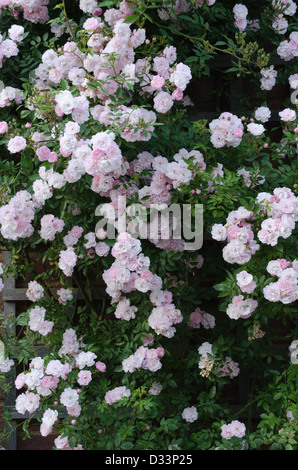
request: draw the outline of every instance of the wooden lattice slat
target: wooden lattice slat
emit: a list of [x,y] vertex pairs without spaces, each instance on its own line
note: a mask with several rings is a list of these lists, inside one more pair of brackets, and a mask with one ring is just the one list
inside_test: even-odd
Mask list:
[[[15,325],[14,321],[16,313],[16,305],[14,300],[5,300],[5,295],[7,291],[12,292],[15,288],[16,282],[15,278],[5,278],[4,281],[3,297],[4,305],[4,318],[6,330],[9,334],[15,334]],[[9,438],[5,444],[5,448],[9,450],[15,450],[17,447],[17,443],[16,424],[14,417],[11,422],[11,427],[7,422],[5,426],[5,431],[9,434]],[[15,387],[12,387],[10,393],[5,398],[5,407],[11,412],[14,407],[16,398],[16,391]],[[8,266],[11,262],[10,259],[9,252],[5,251],[4,254],[4,264]],[[13,371],[13,381],[15,380],[16,374],[15,368]]]
[[[16,333],[15,322],[17,310],[17,303],[20,302],[28,301],[28,298],[26,294],[27,288],[16,288],[16,278],[11,277],[4,279],[4,288],[2,292],[2,296],[4,307],[4,319],[6,330],[9,335],[15,335]],[[6,422],[5,431],[9,437],[5,443],[5,449],[10,450],[17,450],[17,437],[16,426],[18,421],[30,418],[30,413],[21,414],[16,411],[15,407],[15,403],[17,395],[15,387],[11,387],[10,392],[5,398],[5,407],[12,419],[10,424]],[[94,297],[96,300],[103,299],[106,295],[104,288],[97,288]],[[83,300],[84,298],[78,288],[72,288],[73,295],[79,300]],[[10,253],[7,250],[4,254],[4,265],[11,265]],[[60,288],[49,288],[49,290],[54,297],[58,298],[57,292]],[[14,382],[16,376],[16,371],[14,367],[10,379]],[[49,352],[41,348],[38,352],[41,356],[47,352]],[[68,285],[72,285],[72,279],[68,279]]]

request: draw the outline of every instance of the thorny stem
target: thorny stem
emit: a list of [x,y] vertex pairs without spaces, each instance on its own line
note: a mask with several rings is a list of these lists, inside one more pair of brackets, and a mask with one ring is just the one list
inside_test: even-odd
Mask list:
[[239,415],[245,410],[248,408],[257,401],[259,400],[259,397],[255,399],[248,403],[236,413],[235,413],[234,417],[235,417]]
[[[1,435],[4,442],[8,440],[10,435],[14,433],[16,430],[18,428],[23,425],[23,422],[19,422],[21,423],[14,425],[13,428],[11,423],[8,423],[11,430],[9,431],[3,431],[3,433]],[[31,422],[30,421],[35,418],[34,417],[38,415],[38,412],[34,412],[29,418],[26,419],[30,420],[27,422]]]
[[84,288],[80,280],[77,275],[73,273],[73,275],[72,276],[75,282],[82,294],[87,304],[91,310],[92,313],[95,313],[95,310],[93,305]]
[[62,0],[62,3],[63,13],[65,17],[66,22],[70,33],[74,41],[76,42],[76,38],[73,31],[68,18],[66,10],[65,1],[66,0]]
[[[42,283],[43,287],[45,290],[49,298],[53,297],[52,293],[50,289],[46,284]],[[27,249],[24,249],[25,256],[29,265],[31,264],[32,260],[31,260],[28,252]],[[37,276],[37,274],[33,267],[33,271]],[[25,277],[23,274],[23,278],[25,279]]]

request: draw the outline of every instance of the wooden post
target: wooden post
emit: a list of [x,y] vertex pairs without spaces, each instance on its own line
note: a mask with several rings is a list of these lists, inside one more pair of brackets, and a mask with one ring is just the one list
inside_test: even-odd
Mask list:
[[[16,313],[16,305],[14,300],[12,299],[9,300],[5,299],[5,292],[15,290],[15,285],[16,283],[15,278],[5,278],[4,281],[3,297],[4,305],[4,319],[6,330],[9,334],[15,334],[15,326],[14,322]],[[9,433],[9,437],[4,447],[8,450],[16,450],[17,448],[16,421],[13,419],[10,426],[7,422],[5,426],[5,431]],[[14,408],[16,397],[16,390],[14,386],[12,389],[9,394],[9,395],[5,397],[5,407],[11,410],[13,406]],[[9,252],[5,251],[4,254],[4,264],[8,266],[11,262]],[[16,374],[15,368],[13,371],[13,381],[15,380]]]

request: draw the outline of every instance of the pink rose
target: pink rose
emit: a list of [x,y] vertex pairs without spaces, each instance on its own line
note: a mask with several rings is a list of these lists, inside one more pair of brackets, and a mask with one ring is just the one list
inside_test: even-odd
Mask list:
[[236,239],[238,235],[239,230],[238,227],[235,226],[231,227],[228,231],[228,235],[230,239]]
[[105,372],[106,370],[106,366],[103,362],[99,361],[95,363],[95,365],[97,369],[101,372]]
[[57,162],[58,158],[58,156],[56,152],[51,152],[49,156],[48,160],[50,163],[54,163]]
[[159,357],[163,357],[164,355],[164,348],[160,347],[159,346],[156,350],[157,356]]
[[162,76],[158,75],[156,75],[151,81],[151,87],[157,90],[160,90],[163,86],[165,82],[165,80]]
[[37,149],[36,154],[41,162],[47,161],[49,158],[51,153],[50,149],[46,146],[41,146],[41,147]]
[[1,123],[0,121],[0,134],[6,133],[8,130],[8,125],[6,121],[2,121]]
[[243,136],[243,130],[240,128],[239,128],[235,130],[234,135],[235,137],[240,138]]
[[279,115],[281,119],[282,120],[286,122],[293,121],[296,119],[296,113],[295,111],[288,108],[287,108],[280,112],[279,111]]
[[21,373],[16,377],[15,381],[15,385],[16,389],[20,390],[25,384],[25,375],[22,373]]
[[10,153],[17,153],[23,150],[26,146],[26,139],[20,136],[15,136],[15,137],[10,139],[8,143],[8,147],[7,147]]
[[43,437],[45,437],[52,433],[52,426],[48,427],[43,423],[41,423],[40,428],[40,432]]
[[172,96],[172,98],[175,100],[179,101],[183,99],[183,91],[181,89],[177,88],[173,91]]
[[83,370],[78,373],[78,381],[79,385],[88,385],[89,383],[92,379],[92,375],[90,371]]

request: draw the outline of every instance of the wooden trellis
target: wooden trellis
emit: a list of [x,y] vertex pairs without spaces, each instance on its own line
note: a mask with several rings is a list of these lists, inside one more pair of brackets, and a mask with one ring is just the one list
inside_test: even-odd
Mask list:
[[[15,334],[15,320],[17,309],[17,302],[28,301],[26,294],[26,288],[16,288],[16,278],[9,278],[4,280],[3,298],[4,306],[4,317],[7,330],[10,333]],[[5,405],[12,418],[11,425],[6,424],[6,429],[9,433],[9,437],[4,447],[8,450],[17,450],[17,438],[16,425],[19,421],[31,417],[28,413],[24,415],[19,414],[15,409],[16,390],[13,386],[10,393],[5,400]],[[230,109],[225,109],[238,116],[242,85],[241,78],[230,80],[229,99],[229,105]],[[243,372],[239,375],[238,388],[239,405],[231,407],[236,412],[244,407],[247,402],[247,398],[249,390],[249,377]],[[202,119],[211,120],[218,117],[218,113],[212,111],[206,112],[197,111],[191,114],[191,121]],[[214,65],[219,69],[223,70],[231,65],[230,61],[225,57],[220,57],[214,61],[210,61],[210,66]],[[279,121],[278,110],[273,110],[270,121]],[[8,265],[10,262],[9,252],[4,252],[4,264]],[[275,65],[283,63],[278,57],[271,62]],[[98,290],[99,298],[103,298],[105,292]],[[54,297],[58,289],[50,289]],[[73,289],[74,295],[78,294],[78,289]],[[15,369],[13,372],[13,381],[16,376]]]
[[[17,295],[15,286],[16,284],[15,278],[4,278],[4,287],[2,295],[4,304],[4,319],[6,327],[8,333],[15,334],[15,328],[14,321],[16,313],[16,305]],[[12,417],[11,426],[6,423],[5,429],[9,434],[9,438],[5,444],[5,448],[9,450],[15,450],[17,447],[17,438],[16,431],[15,427],[16,421],[19,417],[14,408],[16,397],[16,390],[13,386],[9,394],[5,399],[5,405],[7,409],[10,413]],[[6,265],[10,264],[9,252],[5,251],[4,254],[4,264]],[[17,370],[13,369],[13,380],[15,379]]]
[[[16,334],[15,322],[17,314],[17,304],[21,302],[28,302],[28,298],[26,294],[27,288],[22,288],[16,287],[16,280],[14,277],[4,278],[4,288],[2,293],[2,297],[4,305],[4,320],[7,333],[14,335]],[[5,431],[10,435],[5,443],[5,449],[10,450],[17,450],[17,436],[16,425],[17,423],[30,417],[30,413],[21,414],[16,411],[15,407],[15,403],[17,395],[15,387],[12,387],[9,394],[5,398],[5,406],[12,419],[10,424],[6,422],[6,427]],[[103,299],[106,295],[104,289],[98,287],[94,296],[96,300]],[[80,300],[85,299],[78,288],[72,288],[73,296]],[[9,251],[4,251],[4,264],[8,265],[11,263]],[[54,297],[58,298],[57,291],[60,289],[59,288],[49,288],[49,290]],[[43,348],[40,348],[37,353],[41,356],[47,352]],[[12,380],[14,381],[16,377],[16,369],[13,367],[12,376]],[[72,286],[72,279],[68,277],[68,285]]]
[[[228,111],[238,116],[240,110],[241,98],[243,95],[243,79],[240,77],[235,77],[231,75],[229,82],[229,108],[224,111]],[[226,55],[218,55],[217,57],[207,62],[211,70],[218,69],[220,74],[232,66],[232,59]],[[191,120],[193,121],[203,119],[210,121],[219,117],[219,113],[215,111],[194,111],[191,115]],[[270,122],[280,122],[279,112],[282,109],[273,109],[271,112]],[[284,65],[284,61],[278,55],[271,58],[269,65],[279,66],[280,65]],[[244,115],[248,115],[251,113],[243,111]],[[196,83],[200,84],[200,79],[198,79]],[[289,91],[289,98],[290,96],[290,89]]]
[[[17,303],[20,302],[28,301],[26,294],[26,288],[16,288],[16,280],[14,277],[4,278],[4,287],[2,296],[4,305],[4,320],[7,333],[15,335],[16,331],[15,322],[17,311]],[[8,438],[4,445],[7,450],[17,450],[17,436],[16,425],[18,421],[26,419],[30,417],[30,413],[20,414],[15,409],[15,403],[17,395],[15,387],[12,387],[9,394],[5,398],[5,406],[12,419],[10,423],[6,423],[5,431],[8,433]],[[4,264],[8,265],[11,263],[9,251],[4,251]],[[12,380],[14,381],[16,377],[16,369],[13,367],[12,376]],[[53,295],[57,289],[52,289]]]

